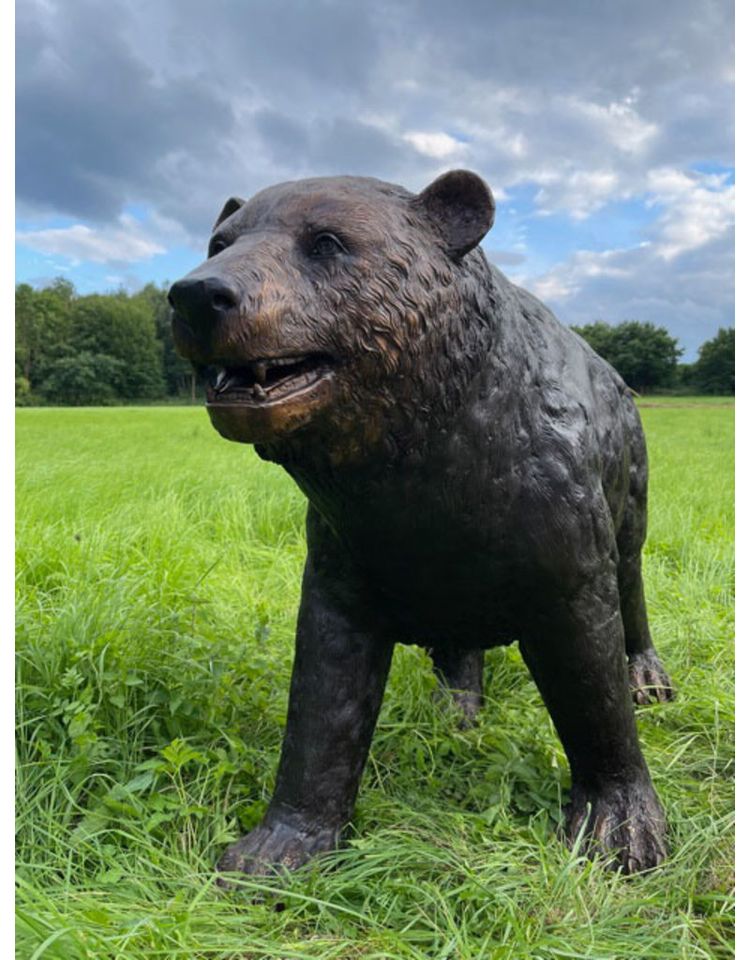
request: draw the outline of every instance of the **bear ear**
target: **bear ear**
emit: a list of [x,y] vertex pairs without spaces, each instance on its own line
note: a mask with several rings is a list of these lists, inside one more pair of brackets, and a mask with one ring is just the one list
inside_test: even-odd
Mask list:
[[230,197],[225,203],[212,228],[212,232],[225,220],[243,206],[246,201],[238,197]]
[[482,239],[493,224],[495,208],[493,196],[487,184],[477,175],[467,170],[454,170],[441,175],[417,196],[415,202],[436,226],[443,238],[447,254],[456,261],[474,248]]

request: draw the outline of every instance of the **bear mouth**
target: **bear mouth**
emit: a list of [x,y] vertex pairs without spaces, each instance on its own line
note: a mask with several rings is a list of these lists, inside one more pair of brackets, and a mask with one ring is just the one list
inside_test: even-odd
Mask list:
[[206,388],[207,405],[247,405],[259,407],[277,404],[302,395],[315,387],[318,382],[331,374],[334,365],[332,357],[322,354],[256,358],[240,365],[211,365],[207,370],[209,381]]

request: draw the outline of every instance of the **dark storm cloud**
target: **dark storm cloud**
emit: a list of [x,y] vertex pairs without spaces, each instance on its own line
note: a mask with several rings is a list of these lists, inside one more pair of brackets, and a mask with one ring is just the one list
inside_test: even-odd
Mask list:
[[209,158],[208,143],[229,131],[233,123],[231,105],[191,77],[164,86],[156,83],[153,73],[118,32],[118,18],[126,22],[128,13],[109,6],[104,17],[102,5],[72,2],[51,18],[40,17],[36,5],[21,5],[18,16],[17,143],[17,186],[19,198],[33,206],[98,220],[116,218],[125,203],[141,201],[152,192],[149,187],[157,161],[176,144],[200,157]]
[[[165,34],[163,53],[176,63],[188,64],[230,84],[224,90],[231,95],[233,86],[248,84],[263,87],[272,99],[301,106],[334,104],[339,97],[366,92],[370,84],[372,67],[378,61],[383,40],[378,3],[358,4],[346,0],[249,2],[245,0],[223,0],[210,4],[200,0],[173,0],[162,5],[159,23]],[[146,24],[151,18],[151,8],[146,3],[137,3],[138,17]],[[148,45],[143,52],[150,56]]]
[[387,131],[355,119],[339,116],[306,123],[266,109],[257,112],[253,118],[255,128],[265,149],[272,160],[295,176],[304,176],[323,170],[328,174],[370,175],[375,168],[381,178],[388,179],[420,166],[420,158],[409,144]]
[[292,170],[304,167],[307,161],[310,143],[310,134],[305,124],[268,109],[262,109],[255,114],[254,121],[257,132],[266,145],[267,150],[274,161]]
[[676,92],[691,84],[697,89],[714,86],[718,77],[731,66],[733,45],[733,9],[727,0],[600,0],[567,0],[563,3],[546,0],[474,0],[469,4],[458,4],[451,0],[408,0],[398,4],[402,35],[412,38],[422,61],[433,64],[435,77],[441,74],[448,80],[458,75],[491,85],[533,85],[549,96],[560,92],[581,93],[601,101],[618,99],[629,93],[634,84],[647,89],[666,88]]
[[409,170],[420,167],[420,161],[410,146],[390,133],[354,119],[338,117],[321,125],[314,137],[312,160],[323,168],[327,165],[332,174],[370,175],[374,168],[382,179],[392,179]]

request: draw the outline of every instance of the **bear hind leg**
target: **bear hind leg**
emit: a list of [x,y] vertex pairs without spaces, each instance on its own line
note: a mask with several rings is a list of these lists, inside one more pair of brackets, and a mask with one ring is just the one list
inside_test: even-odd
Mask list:
[[448,648],[438,647],[429,650],[440,686],[441,691],[449,693],[453,704],[462,714],[461,726],[471,726],[476,723],[478,714],[483,702],[483,683],[484,651],[480,649],[457,651]]
[[620,605],[629,670],[629,680],[632,698],[637,705],[647,705],[652,702],[662,702],[673,699],[674,691],[671,681],[654,647],[648,622],[643,583],[641,553],[646,534],[645,474],[640,487],[631,493],[617,540],[619,557],[617,568],[617,575]]

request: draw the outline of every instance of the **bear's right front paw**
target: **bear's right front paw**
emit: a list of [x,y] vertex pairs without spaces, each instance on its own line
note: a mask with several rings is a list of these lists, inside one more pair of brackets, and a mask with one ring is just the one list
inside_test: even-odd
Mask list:
[[217,864],[217,870],[221,875],[217,881],[220,887],[231,888],[231,881],[223,874],[242,873],[249,876],[270,876],[281,869],[296,870],[315,855],[333,850],[338,846],[340,830],[332,828],[312,827],[286,820],[270,820],[261,824],[226,850]]
[[579,788],[573,787],[570,801],[566,808],[566,833],[570,846],[581,838],[583,851],[591,858],[598,854],[615,855],[614,860],[626,874],[640,873],[657,867],[667,856],[667,826],[663,810],[650,782],[641,780],[623,784],[615,784],[598,792],[589,793]]

